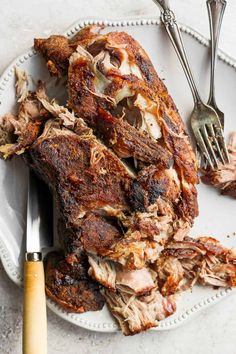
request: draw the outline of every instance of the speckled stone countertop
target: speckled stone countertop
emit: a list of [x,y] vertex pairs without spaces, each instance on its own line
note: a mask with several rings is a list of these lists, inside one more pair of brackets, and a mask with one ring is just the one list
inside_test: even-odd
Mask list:
[[[216,305],[208,309],[183,326],[171,331],[143,333],[133,337],[124,337],[119,333],[109,334],[90,332],[70,324],[59,318],[48,309],[48,354],[118,354],[122,353],[151,354],[236,354],[235,338],[236,332],[236,296],[232,295]],[[11,60],[32,44],[32,37],[46,36],[52,33],[61,32],[80,17],[101,17],[112,18],[126,16],[141,16],[145,17],[158,15],[158,11],[151,0],[89,0],[56,0],[52,1],[44,0],[10,0],[1,0],[0,21],[0,74]],[[22,291],[9,280],[0,263],[0,354],[21,354],[22,299]],[[176,11],[179,21],[192,27],[208,37],[208,24],[205,0],[171,0],[173,7]],[[228,1],[220,42],[220,47],[230,55],[236,58],[236,2]]]

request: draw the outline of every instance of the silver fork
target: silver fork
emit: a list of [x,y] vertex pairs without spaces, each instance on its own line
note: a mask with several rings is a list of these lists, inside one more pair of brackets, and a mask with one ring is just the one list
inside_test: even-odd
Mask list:
[[218,115],[223,129],[224,129],[224,114],[218,107],[216,103],[215,96],[215,71],[217,56],[219,37],[222,21],[225,9],[227,2],[224,0],[208,0],[206,1],[208,12],[209,22],[210,26],[211,44],[211,72],[210,87],[210,91],[208,100],[207,104],[215,110]]
[[161,20],[164,25],[174,47],[184,70],[193,96],[194,104],[194,108],[190,118],[191,125],[196,141],[198,147],[201,153],[203,158],[205,158],[211,169],[217,168],[219,165],[219,160],[224,164],[230,161],[223,135],[223,132],[219,118],[213,108],[203,103],[195,83],[195,81],[189,65],[179,28],[174,13],[170,8],[168,0],[152,0],[160,7],[161,13]]

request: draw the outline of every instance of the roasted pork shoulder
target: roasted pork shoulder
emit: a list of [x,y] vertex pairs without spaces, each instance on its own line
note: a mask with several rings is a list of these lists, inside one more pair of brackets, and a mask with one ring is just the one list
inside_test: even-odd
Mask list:
[[176,308],[173,295],[192,286],[195,282],[220,286],[235,286],[235,255],[223,247],[215,240],[210,238],[191,239],[187,237],[198,211],[196,185],[198,181],[196,159],[183,123],[172,99],[163,83],[157,75],[148,55],[134,39],[124,32],[111,32],[103,35],[99,26],[87,26],[71,39],[61,36],[52,36],[47,39],[35,39],[35,47],[45,57],[49,71],[54,76],[66,76],[68,89],[68,107],[60,106],[55,100],[49,101],[41,83],[35,93],[28,92],[25,74],[17,72],[17,91],[20,99],[18,116],[6,115],[0,119],[1,126],[0,151],[3,158],[9,158],[15,154],[22,155],[25,161],[49,186],[56,199],[60,215],[59,224],[61,252],[49,254],[45,261],[47,295],[68,311],[79,312],[101,309],[105,300],[112,313],[116,318],[124,334],[129,335],[157,326],[159,321],[172,314]]

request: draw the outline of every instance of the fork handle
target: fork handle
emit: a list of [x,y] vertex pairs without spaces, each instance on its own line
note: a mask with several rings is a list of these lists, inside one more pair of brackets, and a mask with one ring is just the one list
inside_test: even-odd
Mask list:
[[202,101],[195,82],[188,60],[184,46],[182,38],[175,16],[174,12],[170,8],[168,0],[153,0],[155,4],[159,6],[161,13],[161,20],[164,25],[167,32],[169,36],[183,68],[191,90],[193,97],[195,103],[201,103]]
[[217,55],[219,38],[220,31],[223,17],[226,5],[227,4],[225,0],[207,0],[206,4],[207,4],[210,28],[211,46],[211,70],[210,87],[210,91],[209,95],[208,104],[212,106],[213,107],[217,107],[215,99],[215,71]]
[[43,263],[40,258],[30,259],[29,255],[33,255],[35,253],[29,253],[25,255],[29,257],[26,260],[24,266],[24,297],[23,320],[23,354],[47,354],[47,333],[46,310],[45,292],[44,273]]

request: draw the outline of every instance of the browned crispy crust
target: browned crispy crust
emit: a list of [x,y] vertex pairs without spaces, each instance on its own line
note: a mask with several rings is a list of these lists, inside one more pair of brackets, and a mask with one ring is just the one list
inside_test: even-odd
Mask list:
[[82,117],[87,121],[94,124],[94,119],[97,115],[97,110],[98,106],[96,97],[90,94],[89,90],[93,92],[95,91],[93,81],[93,75],[91,71],[87,62],[81,58],[75,61],[77,62],[71,64],[69,68],[68,75],[70,83],[68,87],[69,99],[68,105],[72,107],[76,107],[76,111],[78,115]]
[[[115,219],[108,215],[104,207],[109,207],[119,210],[128,211],[130,207],[127,194],[131,179],[125,167],[120,163],[119,159],[106,148],[93,138],[83,138],[76,134],[66,130],[61,130],[52,137],[49,129],[48,135],[37,140],[25,157],[31,166],[49,185],[57,197],[62,217],[61,223],[63,232],[60,230],[61,238],[63,246],[67,255],[71,255],[78,252],[81,248],[85,249],[88,253],[93,253],[101,255],[121,238],[123,235]],[[66,228],[62,224],[66,223]]]
[[86,27],[77,33],[72,39],[68,39],[68,38],[62,35],[51,35],[49,38],[45,39],[40,38],[34,39],[34,46],[36,50],[40,51],[46,60],[48,69],[51,75],[60,77],[67,74],[69,63],[69,58],[75,50],[77,46],[85,41],[91,40],[102,28],[102,26],[97,26],[95,25]]
[[68,39],[63,36],[59,35],[53,35],[46,39],[34,39],[34,45],[35,49],[40,51],[46,59],[49,72],[54,76],[61,76],[66,74],[68,66],[68,59],[74,50],[69,44]]
[[130,190],[130,198],[132,206],[134,210],[141,211],[145,211],[148,207],[156,202],[156,200],[160,197],[173,203],[179,199],[181,191],[180,188],[172,178],[171,179],[168,173],[168,169],[161,169],[155,166],[150,166],[142,169],[139,173],[136,180],[132,184]]
[[50,252],[44,260],[46,277],[45,281],[46,287],[46,293],[52,300],[57,302],[61,306],[69,312],[82,313],[86,311],[94,311],[101,310],[104,304],[104,299],[100,292],[97,284],[87,277],[87,272],[88,266],[85,259],[78,259],[72,264],[68,263],[63,254],[55,252]]
[[184,183],[182,186],[182,191],[179,203],[177,209],[176,207],[176,212],[184,219],[193,222],[194,218],[198,215],[197,191],[194,185],[188,184],[187,187]]
[[111,249],[114,244],[122,238],[122,233],[118,226],[114,224],[114,221],[104,217],[98,215],[90,214],[85,218],[81,224],[81,242],[83,246],[85,251],[92,254],[96,254],[101,256],[107,253],[107,250]]
[[[106,205],[125,209],[129,208],[126,198],[125,185],[129,182],[130,178],[126,170],[115,156],[107,149],[103,146],[100,160],[96,163],[91,163],[91,157],[97,148],[101,149],[100,145],[92,140],[80,138],[78,135],[71,133],[70,135],[62,133],[54,137],[48,137],[37,141],[32,147],[29,153],[29,158],[31,165],[46,181],[56,193],[59,199],[60,209],[67,223],[72,227],[77,226],[76,222],[81,212],[102,208]],[[102,167],[105,173],[98,173]]]
[[[125,45],[126,48],[129,54],[130,60],[137,64],[143,74],[143,78],[150,89],[159,95],[162,94],[167,93],[167,90],[162,80],[158,76],[154,67],[150,60],[150,59],[145,51],[135,39],[125,32],[111,32],[107,34],[108,40],[117,44],[118,45]],[[183,120],[180,119],[181,125]]]

